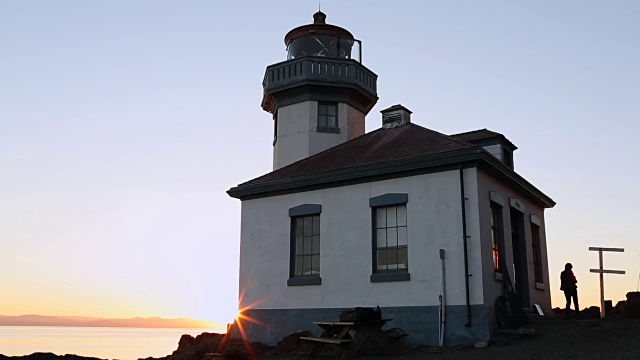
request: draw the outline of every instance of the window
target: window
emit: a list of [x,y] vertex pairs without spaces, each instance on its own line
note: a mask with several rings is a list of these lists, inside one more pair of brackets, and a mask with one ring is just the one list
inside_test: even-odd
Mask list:
[[541,262],[540,234],[540,227],[533,223],[531,223],[532,245],[533,262],[535,281],[540,284],[544,283]]
[[381,272],[393,270],[398,270],[407,271],[407,239],[406,205],[385,207],[375,209],[376,217],[375,216],[376,230],[375,236],[377,245],[376,252],[376,271]]
[[513,153],[503,146],[502,149],[502,157],[503,161],[508,167],[512,169],[514,168],[513,159]]
[[376,282],[409,280],[408,265],[408,240],[407,217],[407,194],[386,194],[370,199],[370,205],[372,209],[372,264],[373,262],[371,281]]
[[317,285],[321,284],[320,273],[320,219],[321,205],[309,204],[305,204],[290,209],[289,213],[291,220],[290,261],[290,276],[287,282],[289,286],[310,285]]
[[492,245],[493,269],[497,272],[502,272],[502,258],[501,249],[503,228],[502,227],[502,206],[498,205],[497,203],[491,202],[491,223]]
[[326,132],[339,133],[338,119],[337,108],[337,103],[328,103],[318,102],[318,116],[317,131],[322,132]]
[[319,215],[310,216],[292,218],[295,235],[295,240],[293,244],[294,262],[292,277],[314,275],[319,275],[320,271],[320,263],[319,259],[320,251],[320,229],[319,225],[320,219]]

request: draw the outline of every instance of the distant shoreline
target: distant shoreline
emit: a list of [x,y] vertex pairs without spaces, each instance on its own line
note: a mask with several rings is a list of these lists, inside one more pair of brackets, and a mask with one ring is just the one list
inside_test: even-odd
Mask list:
[[0,315],[0,326],[49,326],[72,327],[104,327],[115,328],[178,329],[197,329],[226,330],[225,326],[219,325],[208,321],[185,318],[166,319],[157,317],[145,318],[140,317],[125,319],[116,319],[104,318],[56,316],[31,315],[9,316],[4,316]]
[[126,328],[149,329],[197,329],[210,330],[213,332],[220,333],[225,329],[222,327],[188,327],[182,326],[178,327],[162,326],[129,326],[122,326],[100,325],[53,325],[49,324],[45,325],[35,324],[0,324],[0,327],[76,327],[99,328]]

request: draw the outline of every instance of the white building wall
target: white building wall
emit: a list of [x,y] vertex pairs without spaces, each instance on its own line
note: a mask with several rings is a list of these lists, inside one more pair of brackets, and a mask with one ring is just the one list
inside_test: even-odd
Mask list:
[[464,169],[465,194],[467,234],[467,241],[469,265],[469,275],[471,304],[484,304],[484,288],[482,276],[482,271],[483,261],[481,249],[482,245],[480,215],[478,209],[479,196],[478,189],[478,171],[476,168]]
[[[478,194],[480,214],[479,218],[482,224],[482,264],[485,293],[485,302],[489,305],[493,305],[497,297],[504,294],[503,281],[496,277],[493,268],[491,227],[490,192],[495,192],[504,200],[503,217],[503,229],[504,243],[503,253],[511,281],[514,279],[513,262],[513,249],[511,235],[510,210],[510,199],[517,199],[524,207],[524,233],[526,245],[526,252],[528,279],[529,299],[530,304],[539,304],[545,312],[551,312],[546,235],[546,231],[544,219],[544,208],[526,198],[521,194],[506,186],[494,178],[483,172],[478,172]],[[541,222],[540,233],[541,264],[543,275],[543,282],[536,284],[533,260],[534,256],[532,245],[531,222],[531,215],[535,215]]]
[[305,101],[296,104],[280,107],[277,114],[277,120],[276,141],[274,145],[273,164],[274,170],[308,157],[364,134],[365,130],[365,114],[345,103],[338,103],[338,119],[339,133],[323,132],[317,132],[318,101]]
[[274,145],[273,162],[273,166],[274,170],[282,167],[309,156],[310,141],[309,134],[311,130],[309,120],[312,117],[317,118],[317,102],[308,101],[278,108],[277,118],[276,141]]
[[[464,259],[462,241],[459,171],[450,171],[265,198],[242,201],[241,265],[240,269],[241,307],[251,306],[256,309],[340,308],[359,306],[437,306],[441,283],[441,265],[438,249],[446,250],[447,305],[465,305]],[[369,278],[372,273],[372,259],[371,210],[368,199],[387,193],[408,193],[407,209],[409,268],[411,279],[407,281],[372,283]],[[289,275],[290,224],[289,209],[302,204],[321,204],[321,285],[301,286],[286,286]],[[468,248],[470,274],[470,288],[471,304],[483,304],[480,250],[479,245],[480,235],[477,210],[476,169],[466,169],[465,174],[465,188],[467,200]]]

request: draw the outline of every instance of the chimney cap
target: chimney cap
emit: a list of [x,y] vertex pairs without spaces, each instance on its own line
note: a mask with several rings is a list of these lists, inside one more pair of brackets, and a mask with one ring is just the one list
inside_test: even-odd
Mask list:
[[397,104],[381,111],[382,115],[382,127],[386,129],[394,128],[399,126],[403,126],[411,122],[410,117],[412,112],[405,107],[400,104]]
[[408,109],[400,104],[396,104],[386,109],[379,111],[383,114],[394,111],[403,110],[408,113],[410,114],[413,112]]

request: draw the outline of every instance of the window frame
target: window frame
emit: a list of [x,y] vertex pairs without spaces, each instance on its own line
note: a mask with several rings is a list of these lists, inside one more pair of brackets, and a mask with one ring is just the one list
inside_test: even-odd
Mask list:
[[491,248],[494,272],[502,273],[503,269],[502,262],[504,254],[504,243],[503,236],[504,231],[503,216],[503,206],[494,202],[490,202],[491,218],[490,226],[491,230]]
[[[290,225],[290,248],[289,271],[289,278],[286,285],[291,286],[321,285],[320,269],[320,240],[321,236],[320,227],[320,223],[321,205],[317,204],[305,204],[289,209]],[[302,233],[303,245],[306,237],[310,237],[311,243],[309,248],[310,252],[306,254],[303,249],[301,253],[297,254],[297,235],[298,225],[301,220],[304,227],[306,218],[311,218],[311,230],[309,234],[305,234],[303,226]],[[304,265],[305,258],[311,257],[311,268],[313,272],[314,256],[318,260],[317,274],[297,274],[296,267],[296,262],[297,258],[302,257],[303,264],[302,269]],[[318,235],[318,240],[317,251],[313,248],[313,238]],[[314,219],[317,218],[317,234],[314,228]]]
[[[372,232],[371,236],[372,256],[372,273],[370,277],[371,282],[406,281],[410,280],[410,276],[408,264],[409,251],[408,242],[409,244],[408,225],[408,195],[399,193],[389,193],[375,197],[370,198],[369,204],[371,209],[371,226]],[[402,247],[406,249],[406,266],[402,269],[390,269],[382,270],[378,269],[378,251],[379,251],[377,235],[378,228],[377,219],[377,214],[378,210],[391,208],[396,207],[396,221],[397,219],[397,211],[398,207],[405,207],[405,214],[404,225],[398,225],[397,221],[394,228],[398,229],[404,227],[406,230],[407,237],[406,245],[402,246],[398,244],[398,240],[396,240],[396,251]],[[391,228],[385,224],[385,229]]]
[[501,146],[503,163],[513,170],[514,166],[513,157],[513,152],[509,150],[506,146]]
[[541,225],[539,219],[535,215],[531,215],[530,220],[531,239],[533,267],[534,271],[534,278],[536,285],[540,284],[544,284],[544,279],[542,263],[541,240]]
[[[507,269],[501,269],[505,254],[504,229],[504,208],[505,202],[501,195],[491,190],[489,193],[490,202],[489,200],[489,214],[490,218],[489,221],[491,236],[491,251],[492,265],[495,279],[498,281],[504,281],[503,272]],[[497,263],[495,258],[496,252],[498,256]],[[498,219],[493,219],[495,215]],[[497,239],[497,245],[496,242],[496,237]]]
[[[329,133],[340,133],[339,123],[338,108],[338,102],[320,102],[319,100],[317,108],[317,125],[316,129],[318,132]],[[332,115],[330,114],[329,107],[334,108],[334,114]],[[321,123],[321,117],[324,117],[324,121]],[[330,124],[330,119],[333,119],[333,124]],[[322,112],[323,106],[326,111]]]

